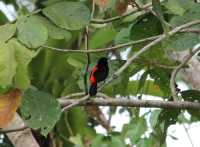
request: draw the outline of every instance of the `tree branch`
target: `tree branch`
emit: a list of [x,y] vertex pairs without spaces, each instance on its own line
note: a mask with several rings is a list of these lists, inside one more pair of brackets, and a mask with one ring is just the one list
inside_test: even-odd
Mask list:
[[[165,39],[166,35],[165,37],[165,34],[162,35],[158,38],[141,49],[141,50],[136,53],[130,58],[129,58],[125,64],[111,77],[107,80],[106,81],[106,82],[99,87],[98,91],[100,90],[107,85],[112,81],[118,77],[120,73],[121,74],[133,61],[134,60],[142,54],[148,50],[153,46],[159,42]],[[169,36],[170,36],[176,33],[185,28],[195,25],[200,23],[200,20],[197,20],[190,22],[182,25],[178,27],[177,27],[171,31],[169,32]]]
[[[97,91],[99,91],[104,87],[110,83],[112,81],[118,77],[135,59],[148,50],[153,46],[157,44],[159,42],[165,39],[165,34],[162,35],[158,38],[144,47],[130,58],[131,59],[128,59],[124,65],[112,76],[107,80],[106,81],[106,82],[99,87]],[[169,36],[170,36],[180,31],[181,30],[190,26],[192,26],[200,23],[200,20],[196,20],[185,24],[178,27],[177,27],[171,31],[169,32]],[[62,113],[63,113],[68,110],[74,106],[78,105],[89,99],[91,97],[88,95],[86,96],[81,99],[77,101],[76,101],[68,106],[66,106],[66,107],[62,109]]]
[[[142,43],[145,42],[152,41],[160,37],[162,35],[158,35],[156,36],[155,36],[139,40],[130,42],[128,43],[122,44],[112,47],[105,48],[101,49],[89,50],[80,50],[66,49],[68,50],[64,49],[62,49],[46,46],[44,45],[40,46],[46,49],[49,49],[55,51],[64,52],[71,53],[69,52],[78,53],[93,53],[102,52],[115,50],[123,47],[130,46],[136,44]],[[186,28],[179,31],[181,33],[187,32],[191,32],[200,34],[200,29],[192,28]]]
[[116,106],[133,107],[137,107],[154,108],[162,108],[177,109],[181,109],[196,110],[200,110],[200,103],[194,102],[180,101],[174,102],[176,101],[171,101],[153,100],[134,100],[122,98],[118,98],[102,99],[97,98],[95,99],[91,99],[83,103],[77,103],[80,100],[58,100],[62,107],[76,103],[77,105],[78,106]]
[[170,86],[172,93],[174,101],[179,101],[179,100],[175,86],[175,78],[179,70],[183,68],[194,54],[196,54],[200,49],[200,47],[199,47],[194,51],[192,53],[191,49],[189,49],[189,53],[183,62],[175,69],[174,70],[172,73],[172,75],[170,81]]
[[[151,3],[138,7],[140,8],[136,8],[135,10],[128,12],[124,14],[123,14],[121,18],[127,17],[125,16],[127,16],[131,15],[142,10],[146,10],[145,9],[152,6],[152,2],[149,2]],[[121,19],[120,18],[119,16],[115,17],[109,19],[103,20],[99,20],[91,19],[91,23],[100,24],[102,24],[114,21]],[[163,2],[165,0],[160,0],[160,2]]]

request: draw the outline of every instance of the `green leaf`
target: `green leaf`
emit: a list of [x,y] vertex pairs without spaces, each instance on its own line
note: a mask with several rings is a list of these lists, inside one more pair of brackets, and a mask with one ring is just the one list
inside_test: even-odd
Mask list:
[[[162,41],[163,45],[163,48],[168,51],[182,51],[186,50],[190,48],[192,48],[197,44],[199,43],[200,39],[200,35],[196,33],[183,33],[179,34],[176,34],[172,36],[169,37],[169,39]],[[180,16],[176,16],[171,19],[170,24],[172,24],[173,27],[176,27],[184,24],[195,20],[200,19],[200,12],[198,8],[199,8],[199,4],[192,4],[190,8],[184,15]],[[191,28],[200,28],[200,25],[196,25]]]
[[21,42],[27,46],[27,47],[32,48],[36,48],[46,43],[48,35],[47,30],[47,28],[40,23],[35,17],[31,16],[29,17],[23,17],[17,21],[17,37],[19,40]]
[[80,147],[84,147],[81,137],[80,133],[79,135],[78,133],[77,135],[73,137],[72,135],[69,139],[69,140],[76,145],[79,145]]
[[41,134],[45,136],[51,131],[55,124],[60,118],[61,113],[61,109],[60,105],[56,99],[51,95],[47,93],[39,91],[27,90],[24,93],[20,109],[21,107],[22,118],[26,125],[27,126],[32,128],[35,130],[41,128]]
[[149,73],[148,69],[147,71],[144,72],[140,78],[138,86],[137,93],[139,93],[144,87],[147,77]]
[[0,38],[0,44],[1,44],[11,38],[14,34],[16,30],[16,25],[14,24],[5,24],[7,25],[0,26],[0,35],[1,33]]
[[9,40],[8,44],[10,49],[11,47],[14,51],[15,55],[15,59],[17,62],[16,74],[14,76],[15,85],[19,88],[22,89],[28,89],[30,86],[30,81],[27,74],[27,67],[31,60],[32,59],[29,53],[29,50],[23,46],[18,42],[14,40]]
[[160,139],[160,146],[162,146],[165,142],[167,134],[167,130],[170,125],[176,124],[178,117],[181,112],[181,110],[163,109],[160,114],[159,114],[157,123],[154,127],[154,129],[158,135]]
[[[184,101],[195,102],[200,102],[199,95],[200,97],[200,91],[192,90],[188,90],[186,91],[182,91],[181,94],[184,100]],[[196,117],[199,121],[200,119],[200,111],[194,110],[187,110],[187,111],[191,116]]]
[[[121,29],[119,33],[117,33],[117,35],[114,41],[115,43],[115,45],[123,44],[126,43],[131,42],[130,37],[130,32],[133,25],[128,26],[130,27],[124,28],[122,30]],[[126,49],[131,46],[126,46],[128,47],[123,47],[123,49]]]
[[149,73],[151,78],[154,79],[154,85],[158,85],[161,91],[162,89],[163,93],[163,98],[169,98],[170,94],[171,96],[170,81],[170,77],[169,75],[171,74],[172,70],[168,70],[166,71],[165,69],[156,67],[151,69],[150,68]]
[[62,28],[65,28],[69,30],[77,30],[89,25],[90,21],[90,12],[88,8],[81,2],[62,2],[50,6],[42,10],[43,13],[48,17],[58,26]]
[[[148,38],[153,36],[160,35],[162,33],[163,33],[162,27],[158,19],[153,14],[147,13],[149,14],[146,14],[138,17],[140,18],[136,24],[135,23],[131,29],[130,38],[130,39],[134,41],[140,40],[141,39]],[[133,51],[137,51],[139,50],[149,43],[150,42],[143,42],[145,43],[137,44],[133,45],[132,48]]]
[[100,145],[104,136],[100,134],[93,140],[92,147],[100,147]]
[[138,147],[152,147],[152,139],[150,138],[141,138],[141,140],[140,138],[136,144]]
[[5,14],[0,10],[0,19],[1,17],[0,21],[0,25],[2,25],[8,22],[9,22],[9,21]]
[[44,17],[37,15],[33,15],[33,17],[34,17],[45,26],[48,30],[48,34],[51,38],[58,39],[64,39],[68,42],[70,39],[72,37],[70,32],[64,29],[62,29],[58,27],[48,19]]
[[153,110],[155,111],[151,112],[150,120],[149,121],[151,125],[152,128],[156,125],[158,117],[159,113],[160,115],[161,109],[156,109],[158,110]]
[[17,62],[15,59],[14,50],[14,48],[10,48],[6,43],[2,43],[1,45],[0,43],[0,86],[4,89],[9,85],[12,83],[12,79],[16,72]]
[[126,147],[125,141],[124,140],[122,136],[111,136],[111,147]]
[[169,0],[171,1],[167,1],[164,5],[166,8],[170,10],[170,12],[176,15],[183,15],[187,10],[192,2],[193,1],[187,0]]
[[136,125],[136,120],[134,117],[130,122],[128,128],[127,135],[130,139],[131,143],[133,144],[137,143],[135,142],[140,139],[142,134],[144,134],[146,130],[146,127],[145,129],[142,123],[140,123],[140,120]]
[[159,0],[152,0],[153,9],[161,23],[165,34],[167,39],[169,36],[168,31],[169,33],[169,27],[167,25],[166,21],[165,21],[163,16],[164,14],[162,10],[162,8],[161,4]]
[[111,137],[109,136],[98,135],[94,140],[92,144],[92,147],[111,147]]

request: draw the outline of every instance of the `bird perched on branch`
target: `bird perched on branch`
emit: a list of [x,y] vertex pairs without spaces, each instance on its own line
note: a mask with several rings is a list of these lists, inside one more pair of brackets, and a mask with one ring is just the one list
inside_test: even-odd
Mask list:
[[108,63],[108,59],[104,57],[103,57],[100,59],[99,60],[97,64],[97,66],[93,67],[93,68],[90,75],[90,82],[91,84],[89,92],[90,96],[95,96],[97,92],[97,83],[100,82],[104,81],[107,78],[109,70]]

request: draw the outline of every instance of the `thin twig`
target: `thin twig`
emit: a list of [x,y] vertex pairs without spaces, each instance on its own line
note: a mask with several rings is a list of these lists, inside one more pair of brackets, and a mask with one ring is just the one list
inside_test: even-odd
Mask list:
[[190,142],[192,147],[194,147],[194,145],[188,132],[188,130],[185,126],[184,123],[182,124],[184,128]]
[[[97,91],[101,90],[101,89],[107,85],[112,81],[118,77],[120,73],[121,74],[133,61],[134,60],[138,57],[143,53],[150,49],[153,46],[159,42],[165,39],[165,34],[162,35],[157,39],[150,43],[144,47],[130,58],[131,59],[128,59],[124,65],[112,76],[107,80],[106,81],[106,82],[99,87]],[[177,27],[171,31],[169,32],[169,36],[170,36],[178,32],[183,29],[200,23],[200,20],[196,20],[185,24],[178,27]],[[68,110],[74,106],[78,105],[89,99],[91,97],[88,95],[79,100],[62,109],[62,113]]]
[[64,52],[68,52],[81,53],[93,53],[102,52],[109,51],[117,49],[128,46],[136,44],[145,42],[154,40],[161,36],[162,35],[157,35],[159,36],[155,36],[143,39],[140,40],[127,43],[118,45],[113,47],[110,47],[102,49],[88,50],[78,50],[66,49],[68,50],[60,49],[56,48],[43,45],[41,46],[44,48],[56,51]]
[[172,93],[174,101],[179,101],[179,100],[175,86],[175,78],[179,70],[183,68],[193,55],[197,53],[200,49],[200,47],[199,47],[194,51],[192,52],[190,48],[189,51],[189,55],[188,53],[187,57],[185,57],[181,64],[175,69],[174,70],[172,73],[170,81],[170,86]]
[[0,133],[8,133],[13,132],[22,131],[28,128],[27,126],[22,126],[24,127],[14,129],[4,130],[0,130]]
[[65,114],[65,122],[69,131],[70,134],[73,138],[74,136],[74,135],[72,130],[68,121],[68,117],[67,119],[68,115],[68,111],[66,111]]
[[61,111],[63,113],[70,109],[71,108],[82,103],[87,100],[90,99],[90,95],[88,95],[78,100],[73,103],[72,103],[69,105],[63,108]]
[[[93,53],[102,52],[109,51],[121,48],[128,46],[145,42],[152,41],[160,37],[162,35],[159,35],[155,36],[139,40],[130,42],[128,43],[122,44],[112,47],[105,48],[103,49],[87,50],[80,50],[66,49],[68,50],[64,49],[61,49],[47,46],[43,45],[41,46],[44,48],[49,49],[54,51],[65,52],[70,53],[68,52],[79,53]],[[186,28],[182,30],[181,30],[178,32],[177,33],[191,32],[200,34],[200,29],[192,28]]]
[[83,103],[79,103],[79,100],[58,100],[61,106],[66,107],[64,106],[69,106],[72,104],[76,104],[76,106],[115,106],[132,107],[136,107],[153,108],[162,108],[177,109],[196,110],[200,110],[200,103],[196,102],[180,101],[175,102],[175,101],[154,100],[142,100],[134,99],[118,98],[104,99],[94,98],[96,99],[91,99]]
[[[99,87],[97,91],[101,90],[101,89],[107,85],[112,81],[118,77],[120,73],[121,74],[133,61],[134,60],[142,54],[148,50],[153,46],[159,42],[160,42],[166,38],[165,34],[164,34],[162,35],[157,39],[150,43],[144,47],[139,51],[132,56],[132,57],[128,59],[124,65],[112,76],[107,80],[106,81],[106,82]],[[169,32],[169,36],[170,36],[178,32],[183,29],[191,26],[196,25],[200,23],[200,20],[196,20],[191,22],[190,22],[182,25],[178,27],[177,27],[171,31]]]
[[59,99],[69,99],[80,96],[84,96],[86,94],[83,92],[79,92],[81,93],[75,93],[65,96]]
[[[90,62],[90,58],[89,53],[86,53],[87,59],[87,61],[85,71],[83,75],[84,79],[85,94],[86,96],[88,94],[87,79],[87,74]],[[88,39],[89,33],[88,35],[89,31],[88,33],[89,26],[88,25],[85,29],[85,49],[87,52],[88,48]]]
[[[140,11],[152,6],[152,2],[149,2],[151,3],[141,6],[140,6],[139,10],[137,7],[135,10],[128,12],[124,14],[123,14],[121,18],[122,18],[124,18],[125,17],[133,14]],[[115,21],[119,19],[120,19],[120,18],[118,15],[117,17],[109,18],[111,19],[101,20],[97,20],[93,19],[92,18],[91,23],[102,24]],[[163,2],[165,0],[160,0],[160,2]]]

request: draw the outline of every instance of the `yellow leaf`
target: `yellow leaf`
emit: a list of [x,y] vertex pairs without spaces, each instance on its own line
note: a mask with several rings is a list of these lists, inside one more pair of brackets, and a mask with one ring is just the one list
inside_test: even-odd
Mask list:
[[108,3],[112,1],[113,0],[93,0],[96,5],[99,5],[103,8],[105,8]]
[[1,128],[5,126],[11,122],[14,117],[16,111],[21,101],[22,97],[22,92],[18,89],[13,89],[9,91],[0,96],[0,128]]

